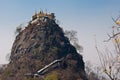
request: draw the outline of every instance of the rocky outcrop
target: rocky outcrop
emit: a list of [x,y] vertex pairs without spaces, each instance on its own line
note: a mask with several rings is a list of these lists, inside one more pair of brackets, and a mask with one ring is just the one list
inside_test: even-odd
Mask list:
[[[81,55],[77,53],[77,52],[74,46],[70,44],[70,43],[67,37],[65,37],[62,28],[60,28],[58,24],[56,24],[54,20],[51,20],[47,18],[48,20],[44,22],[37,22],[37,24],[30,24],[21,32],[17,35],[15,40],[11,51],[10,62],[2,75],[2,80],[38,80],[36,79],[43,80],[51,80],[49,79],[56,80],[87,80],[86,77],[84,69],[84,63]],[[41,69],[55,60],[62,59],[60,58],[64,58],[61,63],[60,66],[55,67],[46,72],[44,75],[39,75],[39,77],[29,76],[26,77],[25,74],[30,73],[30,74],[34,74],[39,70]],[[53,77],[50,77],[51,76]],[[52,79],[53,78],[55,79]]]

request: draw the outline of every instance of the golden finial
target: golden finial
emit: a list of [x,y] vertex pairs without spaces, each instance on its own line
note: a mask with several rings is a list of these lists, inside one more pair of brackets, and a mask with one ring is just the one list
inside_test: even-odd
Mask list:
[[42,13],[42,9],[40,7],[40,15]]

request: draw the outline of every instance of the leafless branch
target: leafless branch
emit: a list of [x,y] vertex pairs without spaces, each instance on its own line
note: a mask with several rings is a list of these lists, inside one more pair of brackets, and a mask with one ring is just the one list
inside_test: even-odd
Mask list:
[[104,40],[104,42],[108,42],[113,38],[115,38],[118,34],[119,36],[120,32],[118,33],[117,33],[112,36],[111,36],[108,34],[107,34],[109,38],[110,39]]

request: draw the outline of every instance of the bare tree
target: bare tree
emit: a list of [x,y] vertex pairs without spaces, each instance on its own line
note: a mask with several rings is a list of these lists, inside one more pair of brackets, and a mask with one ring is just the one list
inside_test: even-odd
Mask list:
[[69,31],[67,30],[66,29],[65,34],[72,43],[76,42],[77,40],[78,42],[77,33],[77,32],[73,30]]
[[15,35],[20,33],[22,31],[23,25],[24,24],[20,24],[20,25],[16,27],[15,34]]
[[99,59],[101,63],[103,72],[108,76],[110,80],[120,80],[120,32],[119,27],[120,29],[120,23],[119,19],[120,17],[119,17],[115,20],[112,18],[114,21],[116,25],[112,27],[112,31],[111,36],[109,33],[108,35],[109,39],[104,41],[105,42],[109,42],[111,40],[112,41],[114,45],[114,49],[116,50],[113,51],[109,50],[109,48],[107,48],[103,51],[101,51],[97,45],[95,46],[99,57]]
[[85,66],[86,64],[85,68],[87,76],[89,80],[106,80],[105,76],[102,74],[102,70],[101,67],[92,65],[91,62],[87,61],[84,63],[86,63]]
[[77,49],[79,53],[83,51],[83,47],[82,46],[78,44],[77,32],[73,30],[70,31],[66,30],[65,33],[65,35],[69,40],[73,46]]
[[10,57],[11,53],[7,53],[6,58],[6,60],[10,62],[11,61]]

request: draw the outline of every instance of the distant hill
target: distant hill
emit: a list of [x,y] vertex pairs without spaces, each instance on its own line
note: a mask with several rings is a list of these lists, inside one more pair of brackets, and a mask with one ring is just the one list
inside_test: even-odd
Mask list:
[[23,30],[17,35],[12,47],[10,59],[11,60],[7,67],[4,71],[2,75],[2,80],[87,80],[84,68],[84,63],[81,55],[78,53],[73,45],[71,45],[67,37],[64,36],[64,32],[63,31],[55,21],[55,17],[53,13],[49,14],[48,14],[41,12],[37,14],[35,14],[32,18],[32,19],[26,28]]

